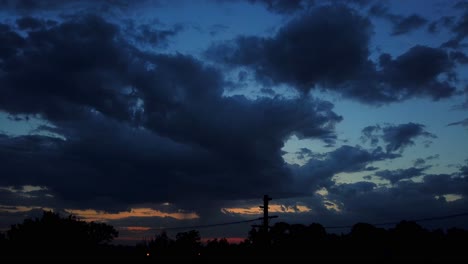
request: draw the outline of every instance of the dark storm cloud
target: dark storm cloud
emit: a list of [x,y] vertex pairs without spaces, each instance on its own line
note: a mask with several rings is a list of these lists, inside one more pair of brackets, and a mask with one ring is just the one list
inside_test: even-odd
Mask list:
[[434,154],[436,155],[432,155],[425,158],[419,158],[415,160],[413,164],[414,164],[415,167],[419,167],[423,166],[428,162],[438,159],[439,159],[440,155],[438,154]]
[[0,47],[0,67],[4,67],[3,66],[6,60],[15,55],[16,55],[20,48],[25,45],[25,40],[17,33],[13,31],[9,25],[0,23],[0,41],[2,44]]
[[345,145],[319,158],[311,158],[304,166],[300,167],[296,165],[290,165],[294,171],[295,176],[300,184],[300,188],[305,188],[307,191],[320,189],[322,187],[330,187],[334,185],[332,177],[338,173],[345,172],[351,173],[352,172],[367,171],[369,165],[373,162],[397,158],[401,156],[397,154],[386,153],[379,147],[372,150],[367,150],[357,146],[355,147]]
[[[29,32],[25,38],[16,38],[16,43],[25,43],[21,46],[11,43],[9,48],[21,47],[22,54],[12,57],[8,57],[1,66],[3,73],[0,79],[2,96],[0,100],[0,108],[11,113],[39,113],[52,120],[66,119],[72,116],[76,117],[92,108],[98,111],[121,118],[130,118],[129,103],[131,96],[125,89],[129,82],[126,78],[131,67],[129,55],[131,48],[127,46],[117,38],[118,27],[108,23],[96,16],[89,16],[73,21],[68,21],[55,27]],[[12,31],[6,33],[13,35]]]
[[398,151],[402,152],[406,147],[411,146],[415,144],[414,139],[421,137],[432,138],[436,138],[436,135],[426,131],[424,125],[410,122],[405,124],[395,125],[390,125],[388,124],[382,127],[378,125],[365,127],[362,131],[363,135],[362,138],[364,141],[370,139],[372,145],[376,145],[381,139],[386,145],[385,146],[387,152],[391,152]]
[[[452,174],[434,174],[426,175],[423,180],[425,183],[418,185],[411,186],[421,192],[435,195],[456,194],[466,196],[468,193],[468,179],[465,174],[464,176],[457,173]],[[460,174],[462,171],[460,169]]]
[[358,182],[347,184],[340,184],[332,187],[330,190],[331,193],[339,193],[341,197],[342,196],[346,197],[355,196],[361,193],[365,193],[371,191],[378,186],[374,183],[372,182],[360,181],[362,182]]
[[133,20],[126,20],[124,30],[126,35],[138,44],[146,45],[153,48],[156,47],[167,47],[170,38],[176,35],[184,29],[183,25],[177,24],[172,27],[168,27],[157,19],[155,19],[149,23],[137,23]]
[[382,179],[386,179],[386,180],[390,181],[391,184],[395,184],[397,182],[404,179],[409,179],[423,175],[423,171],[424,171],[429,167],[416,168],[412,167],[414,168],[403,169],[391,170],[384,170],[376,172],[375,175]]
[[[302,91],[307,92],[317,83],[328,83],[333,84],[342,82],[358,74],[360,70],[368,64],[368,51],[367,46],[370,35],[370,22],[343,6],[333,7],[329,6],[317,9],[292,21],[282,28],[274,38],[240,37],[235,40],[235,46],[231,47],[227,44],[213,47],[207,54],[228,64],[250,66],[255,69],[258,78],[264,80],[269,79],[275,83],[290,83],[298,86]],[[333,43],[340,43],[340,45],[333,45]]]
[[25,11],[31,11],[35,10],[57,8],[61,6],[64,2],[73,2],[71,1],[67,1],[45,0],[41,1],[29,0],[1,0],[0,3],[0,8],[4,10],[10,9],[14,10]]
[[447,54],[444,50],[430,47],[417,45],[413,47],[403,54],[394,59],[388,54],[381,54],[379,63],[382,68],[381,77],[384,82],[391,86],[386,88],[391,90],[386,91],[382,87],[382,93],[388,93],[392,92],[396,94],[385,94],[385,96],[392,100],[401,100],[416,96],[427,96],[435,100],[452,96],[455,92],[455,88],[446,81],[438,80],[438,76],[445,73],[451,75],[454,66]]
[[459,1],[453,5],[453,8],[458,9],[468,9],[468,2],[464,0],[460,0],[462,1]]
[[141,6],[149,4],[153,6],[161,5],[159,0],[142,0],[138,1],[120,0],[42,0],[38,1],[34,0],[0,0],[0,10],[4,10],[21,13],[30,13],[40,11],[56,11],[63,12],[70,11],[74,12],[83,10],[88,11],[94,11],[105,12],[115,10],[119,10],[126,11],[130,8],[141,5]]
[[464,118],[466,119],[456,122],[450,123],[446,126],[454,126],[458,125],[463,126],[468,126],[468,118]]
[[459,51],[455,51],[450,53],[450,58],[454,61],[460,64],[468,64],[468,56],[463,52]]
[[393,27],[392,31],[392,35],[400,35],[408,33],[414,30],[418,29],[427,24],[428,20],[416,14],[413,14],[405,17],[400,15],[394,14],[389,11],[388,7],[380,2],[378,4],[374,4],[369,10],[369,14],[377,17],[381,17],[387,20],[392,23]]
[[453,38],[452,38],[443,44],[442,43],[442,47],[455,48],[459,48],[460,46],[460,42],[464,40],[468,35],[468,9],[465,9],[464,13],[459,17],[457,18],[456,22],[452,25],[451,25],[450,29],[454,35]]
[[[123,38],[123,29],[96,16],[73,17],[58,25],[29,32],[22,38],[6,26],[4,33],[15,38],[20,45],[10,45],[12,50],[2,64],[0,108],[14,116],[40,115],[54,126],[42,126],[36,131],[39,135],[11,137],[1,136],[0,156],[8,165],[2,167],[1,186],[45,185],[56,198],[66,200],[78,207],[89,207],[90,201],[98,208],[113,208],[115,202],[123,207],[131,203],[176,201],[219,198],[224,199],[241,199],[256,197],[261,193],[280,193],[285,196],[295,193],[291,173],[282,158],[283,142],[293,135],[302,138],[318,138],[328,143],[335,138],[334,125],[343,119],[333,112],[333,104],[322,100],[305,98],[294,99],[272,98],[248,99],[242,96],[223,97],[223,78],[219,71],[189,56],[178,54],[173,55],[142,52]],[[54,133],[60,137],[45,136],[40,133]]]
[[297,0],[247,0],[248,2],[253,3],[259,3],[266,6],[266,7],[269,11],[281,14],[286,14],[293,13],[299,10],[302,10],[307,5],[312,5],[314,1],[313,0],[309,1]]
[[451,16],[444,16],[428,24],[427,28],[428,32],[433,34],[439,32],[441,27],[446,28],[450,28],[453,26],[455,19],[455,17]]
[[[452,174],[429,174],[424,176],[420,182],[409,181],[398,181],[391,187],[375,187],[373,183],[363,182],[336,185],[330,189],[328,198],[342,205],[342,212],[343,216],[348,216],[347,212],[359,215],[360,221],[381,222],[398,221],[402,219],[415,219],[454,214],[465,212],[468,201],[466,197],[468,186],[467,176],[463,176],[463,166],[460,171]],[[461,195],[464,197],[456,201],[448,202],[442,195],[455,194]],[[467,226],[460,218],[461,222],[456,222],[461,226]],[[440,227],[441,223],[436,224]],[[447,224],[453,225],[453,222]]]
[[[449,78],[456,75],[453,71],[454,65],[444,50],[423,46],[415,46],[394,59],[388,54],[381,54],[379,67],[369,59],[369,43],[372,32],[372,26],[369,20],[361,16],[346,6],[325,6],[314,9],[308,13],[293,20],[280,29],[276,35],[270,38],[250,36],[240,36],[232,42],[216,44],[209,48],[206,53],[207,57],[233,67],[246,66],[253,70],[258,80],[267,85],[287,83],[304,93],[308,93],[312,88],[330,89],[343,95],[366,103],[377,104],[399,101],[414,97],[429,97],[435,100],[452,96],[456,90],[449,82]],[[445,74],[446,78],[438,78]]]
[[392,35],[401,35],[417,29],[422,27],[423,26],[427,23],[427,19],[415,14],[411,15],[403,18],[395,23]]
[[17,20],[16,22],[19,28],[23,30],[27,29],[31,29],[32,30],[37,29],[43,27],[45,23],[44,22],[43,20],[32,17],[26,16],[28,17],[23,17]]

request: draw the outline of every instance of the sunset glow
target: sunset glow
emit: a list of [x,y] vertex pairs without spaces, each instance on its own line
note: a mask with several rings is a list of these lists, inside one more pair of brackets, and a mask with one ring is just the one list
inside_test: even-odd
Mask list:
[[[304,205],[298,205],[290,206],[278,204],[273,204],[269,205],[269,212],[274,213],[303,213],[311,211],[311,208],[308,207]],[[258,215],[263,213],[263,209],[262,209],[257,206],[251,206],[253,207],[239,208],[222,208],[221,211],[226,214],[230,214],[251,215]]]
[[84,210],[70,209],[66,209],[67,212],[89,221],[100,221],[115,220],[127,218],[132,217],[166,217],[173,218],[179,220],[195,219],[199,218],[198,214],[191,212],[172,212],[172,213],[156,210],[149,208],[133,208],[129,211],[125,211],[116,213],[110,213],[96,210],[92,209]]

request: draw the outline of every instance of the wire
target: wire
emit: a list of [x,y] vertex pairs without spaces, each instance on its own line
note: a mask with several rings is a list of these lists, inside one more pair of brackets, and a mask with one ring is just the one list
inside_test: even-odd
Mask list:
[[157,228],[151,228],[151,230],[167,230],[186,229],[193,229],[206,228],[210,227],[221,226],[237,224],[246,223],[261,220],[263,219],[263,217],[259,217],[259,218],[247,220],[231,222],[222,223],[212,224],[203,225],[187,226],[177,227]]
[[[196,229],[213,227],[220,226],[231,225],[244,223],[255,222],[253,221],[263,220],[263,216],[258,218],[240,221],[220,223],[203,225],[186,226],[159,228],[151,228],[148,230],[170,230],[191,229]],[[407,221],[420,222],[425,222],[460,217],[464,216],[468,216],[468,212],[464,213],[433,217],[428,218],[424,218],[409,220]],[[334,229],[347,228],[351,228],[355,225],[343,225],[341,226],[324,226],[325,229]],[[395,225],[401,222],[401,221],[397,222],[385,222],[372,224],[370,225],[378,226]],[[271,216],[268,218],[275,218],[278,216]]]

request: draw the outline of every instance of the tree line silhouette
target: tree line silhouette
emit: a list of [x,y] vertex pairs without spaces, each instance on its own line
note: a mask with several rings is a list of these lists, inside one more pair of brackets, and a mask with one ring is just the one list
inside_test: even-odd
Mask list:
[[26,219],[22,223],[13,225],[8,231],[0,234],[0,259],[14,260],[60,258],[74,259],[87,258],[91,259],[140,260],[148,261],[193,259],[206,260],[241,260],[250,259],[291,260],[298,259],[321,260],[379,260],[383,261],[418,260],[444,261],[451,260],[468,260],[468,252],[465,247],[468,243],[468,230],[457,228],[427,230],[413,221],[401,221],[392,228],[386,229],[377,227],[367,223],[356,223],[348,234],[327,233],[326,229],[320,223],[313,223],[309,225],[278,222],[269,228],[268,232],[261,228],[252,227],[246,239],[240,243],[229,243],[226,238],[215,238],[202,243],[199,231],[193,230],[178,233],[172,239],[164,230],[149,240],[142,241],[134,246],[126,246],[111,244],[112,240],[118,236],[118,231],[106,223],[86,222],[78,219],[74,216],[63,217],[53,212],[43,212],[42,218]]

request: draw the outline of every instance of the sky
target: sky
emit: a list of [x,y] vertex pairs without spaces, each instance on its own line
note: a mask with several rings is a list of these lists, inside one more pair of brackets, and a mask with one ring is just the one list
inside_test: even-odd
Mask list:
[[[468,1],[428,0],[388,1],[366,0],[192,0],[139,0],[65,0],[0,0],[0,231],[27,218],[40,216],[41,210],[52,210],[64,215],[73,214],[82,220],[108,222],[120,232],[118,243],[137,243],[165,230],[172,235],[189,227],[251,220],[263,216],[260,206],[265,193],[271,197],[270,214],[278,216],[271,223],[283,222],[304,224],[319,223],[328,228],[339,225],[349,226],[359,222],[378,223],[446,216],[468,212],[468,49]],[[254,222],[198,229],[204,239],[225,237],[233,241],[245,238]],[[422,223],[428,228],[468,227],[466,216]],[[346,232],[329,228],[327,232]]]

